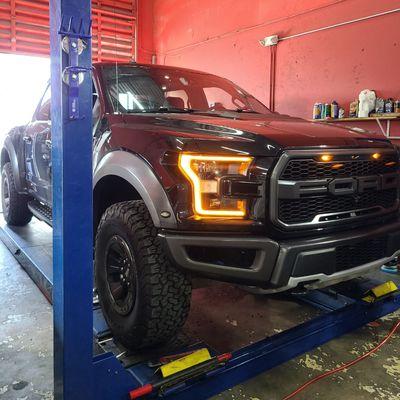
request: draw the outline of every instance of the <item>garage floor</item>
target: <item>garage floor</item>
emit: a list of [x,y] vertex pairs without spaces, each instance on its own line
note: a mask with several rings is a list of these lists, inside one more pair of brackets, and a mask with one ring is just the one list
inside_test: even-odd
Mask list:
[[[52,391],[52,309],[45,299],[5,246],[0,243],[0,400],[49,400],[53,398]],[[195,290],[191,315],[185,329],[189,334],[204,338],[216,348],[227,349],[255,341],[264,336],[273,334],[315,316],[314,310],[283,298],[256,297],[228,284],[213,284],[207,287]],[[216,397],[223,399],[275,400],[283,397],[309,378],[349,360],[372,348],[375,343],[383,338],[396,319],[400,318],[399,312],[329,343],[304,356],[296,358],[286,364],[234,388]],[[400,332],[378,354],[346,371],[315,385],[296,399],[371,399],[400,400]]]

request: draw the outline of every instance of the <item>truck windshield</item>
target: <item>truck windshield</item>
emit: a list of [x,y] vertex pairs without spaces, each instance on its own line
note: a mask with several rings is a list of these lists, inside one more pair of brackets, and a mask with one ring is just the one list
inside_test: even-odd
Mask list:
[[103,77],[108,98],[115,113],[186,112],[206,112],[210,113],[227,111],[257,113],[263,114],[271,112],[263,104],[230,81],[213,75],[179,69],[166,68],[151,66],[125,65],[103,66]]

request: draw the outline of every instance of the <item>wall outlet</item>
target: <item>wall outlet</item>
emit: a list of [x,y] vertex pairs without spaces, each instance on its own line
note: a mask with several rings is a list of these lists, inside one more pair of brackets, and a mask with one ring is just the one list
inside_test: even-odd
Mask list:
[[279,40],[278,35],[274,35],[266,37],[259,41],[261,45],[265,47],[277,45]]

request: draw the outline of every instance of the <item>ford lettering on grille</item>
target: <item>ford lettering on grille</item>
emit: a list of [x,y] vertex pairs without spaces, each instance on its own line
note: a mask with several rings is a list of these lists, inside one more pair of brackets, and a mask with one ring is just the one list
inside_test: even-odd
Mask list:
[[391,149],[381,150],[379,159],[373,159],[374,149],[362,149],[359,153],[349,152],[345,150],[332,151],[334,159],[329,162],[320,162],[321,153],[314,153],[310,151],[289,151],[281,156],[271,177],[271,191],[270,212],[271,220],[276,224],[289,229],[313,227],[321,225],[345,223],[349,219],[365,218],[365,223],[373,223],[371,218],[397,211],[399,204],[399,161],[397,153]]
[[311,195],[321,195],[329,193],[335,196],[356,194],[374,190],[377,191],[386,190],[398,187],[399,177],[397,173],[392,174],[349,178],[328,179],[308,181],[278,181],[279,188],[278,197],[281,199],[294,199],[304,197]]

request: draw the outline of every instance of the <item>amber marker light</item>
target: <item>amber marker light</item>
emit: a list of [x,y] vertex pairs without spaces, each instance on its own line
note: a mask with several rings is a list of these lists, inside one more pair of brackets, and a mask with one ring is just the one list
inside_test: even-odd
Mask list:
[[341,163],[339,163],[337,164],[332,165],[332,169],[339,169],[343,167],[345,165]]
[[[211,179],[201,179],[200,172],[194,169],[195,163],[202,162],[210,162],[215,163],[217,171],[220,166],[230,167],[228,169],[233,167],[239,170],[234,175],[240,174],[245,176],[253,158],[245,156],[222,156],[200,155],[181,153],[179,157],[179,168],[191,183],[193,191],[193,205],[194,211],[197,216],[212,217],[245,217],[246,213],[246,201],[236,201],[237,209],[209,209],[204,206],[203,195],[209,193],[205,190],[215,186],[211,185],[206,184],[214,181],[217,188],[219,183],[217,178]],[[218,193],[218,189],[215,193],[214,194]]]
[[374,153],[373,155],[372,153],[372,158],[376,160],[378,160],[381,156],[381,154],[379,153]]
[[325,162],[329,162],[333,160],[333,156],[329,154],[324,154],[319,157],[320,161]]

